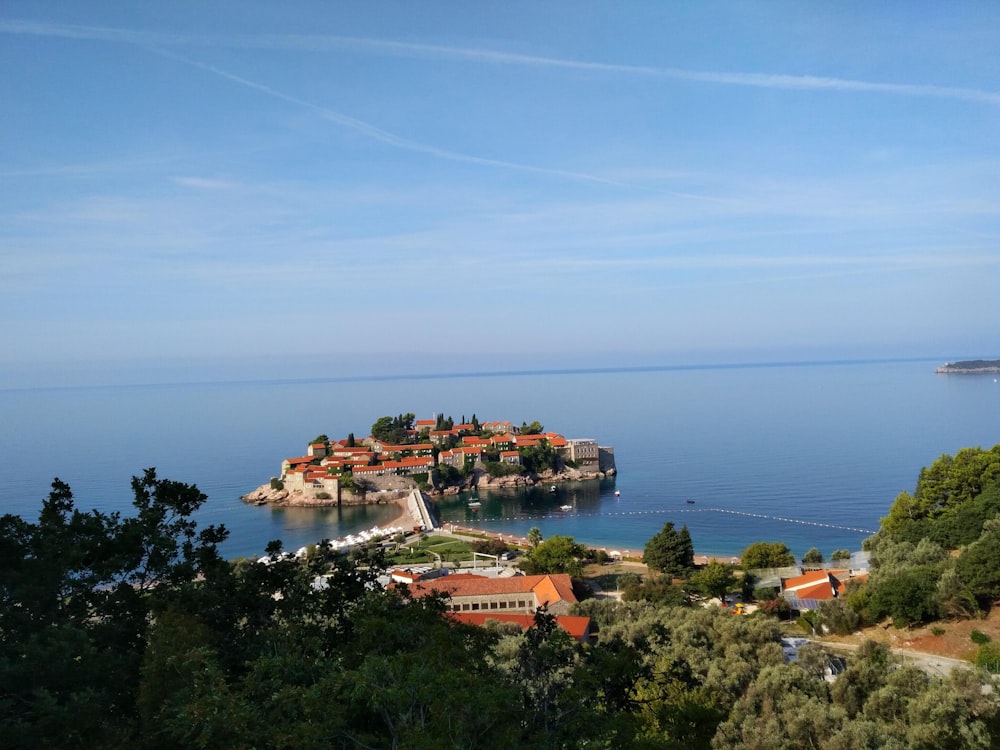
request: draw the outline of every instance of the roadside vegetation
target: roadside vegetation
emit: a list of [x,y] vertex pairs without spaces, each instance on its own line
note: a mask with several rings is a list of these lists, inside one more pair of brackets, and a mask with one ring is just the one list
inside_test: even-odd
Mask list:
[[[102,748],[572,748],[709,749],[992,748],[1000,734],[1000,698],[985,670],[1000,668],[996,634],[984,616],[1000,598],[1000,523],[997,519],[1000,446],[959,452],[922,471],[915,492],[898,497],[879,533],[869,541],[872,576],[817,612],[809,626],[823,634],[878,624],[883,632],[923,624],[941,638],[948,618],[976,624],[967,635],[980,671],[972,665],[941,679],[896,659],[886,644],[864,640],[835,680],[826,680],[832,661],[819,645],[802,646],[797,662],[787,663],[779,639],[794,623],[782,619],[778,597],[744,569],[721,563],[696,567],[688,529],[666,524],[646,545],[647,571],[608,562],[568,537],[543,538],[535,528],[516,563],[526,572],[564,572],[621,597],[583,599],[574,613],[590,617],[598,639],[588,646],[576,642],[542,609],[527,631],[461,625],[444,616],[445,601],[433,598],[415,600],[376,584],[389,555],[468,556],[473,549],[502,551],[498,541],[429,536],[391,548],[373,545],[342,556],[320,543],[301,559],[285,557],[278,542],[269,544],[267,562],[222,560],[217,550],[228,534],[223,527],[197,528],[191,518],[206,498],[196,487],[158,478],[152,469],[133,479],[134,516],[77,510],[69,487],[57,479],[35,522],[6,514],[0,521],[0,746]],[[781,543],[764,542],[745,552],[744,561],[787,562]],[[749,616],[718,605],[736,593],[760,607]]]

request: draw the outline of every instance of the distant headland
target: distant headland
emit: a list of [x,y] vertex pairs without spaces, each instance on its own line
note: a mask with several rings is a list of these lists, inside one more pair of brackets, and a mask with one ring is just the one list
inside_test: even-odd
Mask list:
[[527,486],[543,483],[599,479],[616,473],[614,449],[589,438],[567,438],[556,432],[546,431],[538,421],[518,425],[506,420],[480,422],[474,413],[469,420],[434,415],[432,419],[418,420],[410,414],[380,417],[372,426],[370,436],[356,439],[353,432],[341,439],[331,439],[323,433],[308,443],[306,455],[283,459],[280,474],[241,498],[248,503],[294,506],[356,505],[398,502],[415,489],[427,495],[457,494],[464,490]]
[[941,374],[977,374],[1000,373],[1000,360],[969,360],[950,363],[946,363],[936,369],[936,373]]

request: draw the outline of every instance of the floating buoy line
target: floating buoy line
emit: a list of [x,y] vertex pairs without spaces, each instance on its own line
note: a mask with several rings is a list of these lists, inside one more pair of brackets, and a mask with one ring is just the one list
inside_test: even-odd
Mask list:
[[[752,518],[847,531],[865,534],[876,534],[875,530],[794,518],[741,511],[715,507],[664,509],[624,511],[601,513],[562,512],[545,517],[552,518],[595,517],[605,518],[650,515],[674,515],[680,513],[719,513]],[[505,517],[477,517],[461,521],[468,524],[536,520],[537,516],[524,515]]]

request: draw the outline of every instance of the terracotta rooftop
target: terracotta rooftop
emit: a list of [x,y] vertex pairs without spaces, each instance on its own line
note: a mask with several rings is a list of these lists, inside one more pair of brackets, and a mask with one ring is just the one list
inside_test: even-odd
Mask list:
[[411,595],[419,597],[436,592],[452,597],[493,595],[502,594],[534,594],[540,605],[551,605],[560,601],[571,603],[578,601],[573,592],[570,576],[566,574],[557,574],[526,576],[514,576],[507,578],[492,578],[465,573],[460,573],[417,582],[410,586]]
[[[493,620],[499,622],[511,622],[520,626],[524,630],[534,626],[534,615],[522,613],[476,612],[448,612],[447,616],[457,621],[478,626],[484,626],[487,620]],[[556,616],[556,623],[576,640],[581,641],[589,635],[590,618],[577,616]]]

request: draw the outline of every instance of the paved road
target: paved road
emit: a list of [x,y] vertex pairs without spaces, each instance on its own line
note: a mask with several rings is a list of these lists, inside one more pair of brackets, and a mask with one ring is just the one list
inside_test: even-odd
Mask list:
[[[945,677],[953,670],[957,668],[970,669],[975,669],[974,665],[968,661],[944,657],[940,655],[897,648],[893,648],[890,652],[900,657],[903,663],[915,665],[930,674],[938,676]],[[831,651],[842,651],[855,652],[858,648],[857,644],[832,643],[819,640],[807,639]]]

